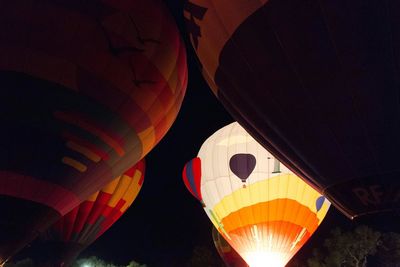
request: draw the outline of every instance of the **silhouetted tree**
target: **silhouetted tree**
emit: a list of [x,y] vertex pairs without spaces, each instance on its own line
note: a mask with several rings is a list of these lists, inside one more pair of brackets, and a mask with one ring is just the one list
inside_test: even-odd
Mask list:
[[376,260],[378,265],[381,267],[400,267],[400,234],[392,232],[387,232],[389,233],[383,233],[381,237],[381,239],[376,256]]
[[313,257],[308,260],[308,267],[366,267],[370,256],[375,255],[381,242],[381,233],[372,229],[372,228],[365,226],[358,226],[354,231],[344,232],[337,228],[332,231],[330,238],[325,239],[324,244],[324,249],[315,249],[313,252]]
[[[115,265],[111,263],[106,262],[94,256],[91,256],[93,257],[77,260],[73,265],[73,267],[87,267],[85,266],[92,267],[146,267],[146,265],[141,264],[134,261],[132,261],[127,265]],[[4,267],[43,267],[36,264],[30,259],[26,259],[13,263],[6,263]]]
[[34,262],[30,259],[25,259],[23,260],[18,261],[15,263],[7,263],[3,266],[6,267],[35,267]]
[[146,267],[146,265],[143,265],[134,261],[132,261],[125,267]]
[[127,265],[116,265],[112,263],[105,262],[105,261],[94,256],[92,256],[92,257],[84,259],[81,259],[77,260],[73,266],[74,267],[80,267],[84,266],[93,267],[146,267],[146,265],[143,265],[138,263],[134,261],[132,261]]

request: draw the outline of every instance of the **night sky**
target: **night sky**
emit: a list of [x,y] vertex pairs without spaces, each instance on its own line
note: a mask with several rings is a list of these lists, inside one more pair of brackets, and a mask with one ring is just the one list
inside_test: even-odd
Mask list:
[[[175,0],[166,1],[175,17],[188,49],[189,82],[187,92],[180,112],[173,126],[164,138],[146,157],[147,166],[144,185],[139,195],[131,207],[121,219],[93,244],[81,254],[81,258],[94,255],[117,264],[127,264],[130,259],[151,266],[183,266],[190,257],[195,246],[207,246],[213,250],[211,231],[212,225],[199,203],[186,189],[182,180],[181,174],[184,164],[195,156],[205,140],[218,129],[232,122],[233,118],[227,113],[212,93],[198,71],[194,53],[184,32],[182,13],[183,1]],[[334,226],[340,226],[345,229],[351,228],[359,223],[348,220],[332,206],[325,220],[298,256],[302,257],[311,251],[313,247],[320,246],[322,240]],[[375,227],[387,229],[391,226],[399,223],[394,220],[388,221],[376,215],[373,219],[365,219],[362,223],[367,222]]]

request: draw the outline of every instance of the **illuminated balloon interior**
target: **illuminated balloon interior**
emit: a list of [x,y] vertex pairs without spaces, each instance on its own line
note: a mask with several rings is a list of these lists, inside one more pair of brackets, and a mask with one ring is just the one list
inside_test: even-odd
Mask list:
[[205,211],[214,225],[227,241],[251,267],[266,266],[285,266],[316,230],[327,213],[330,203],[314,189],[308,185],[277,160],[259,144],[237,123],[233,123],[219,130],[206,140],[198,153],[198,157],[187,163],[183,171],[184,181],[190,192],[203,204]]

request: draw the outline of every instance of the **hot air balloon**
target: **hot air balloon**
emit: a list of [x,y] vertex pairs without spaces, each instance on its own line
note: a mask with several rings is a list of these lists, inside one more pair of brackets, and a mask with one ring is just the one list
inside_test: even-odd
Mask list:
[[400,172],[397,162],[400,145],[400,133],[398,96],[400,48],[400,1],[328,0],[324,1],[278,0],[245,0],[237,1],[215,0],[189,0],[186,6],[185,15],[192,42],[203,68],[202,72],[216,95],[233,117],[257,140],[302,178],[329,198],[333,204],[350,218],[378,212],[398,210],[400,206]]
[[217,229],[228,242],[251,267],[271,266],[276,267],[283,267],[313,234],[324,218],[330,205],[328,200],[290,171],[250,136],[238,123],[234,122],[217,131],[203,143],[197,157],[187,163],[184,168],[183,173],[184,183],[189,190],[202,204],[208,216]]
[[105,187],[91,196],[85,201],[64,216],[43,234],[41,245],[47,249],[44,262],[39,265],[53,267],[58,266],[63,267],[70,266],[80,253],[84,249],[92,243],[116,222],[133,202],[137,196],[143,184],[145,168],[145,163],[142,159],[136,165],[129,169],[122,175],[116,178]]
[[2,126],[0,140],[0,265],[30,240],[95,192],[107,184],[145,156],[160,140],[171,126],[179,109],[186,89],[187,73],[185,49],[173,20],[161,0],[149,1],[142,0],[124,1],[101,0],[95,1],[68,0],[62,1],[0,0],[0,122]]
[[212,235],[214,243],[215,246],[220,256],[223,260],[226,266],[229,267],[248,267],[248,266],[235,250],[228,243],[217,230],[215,227],[212,227]]

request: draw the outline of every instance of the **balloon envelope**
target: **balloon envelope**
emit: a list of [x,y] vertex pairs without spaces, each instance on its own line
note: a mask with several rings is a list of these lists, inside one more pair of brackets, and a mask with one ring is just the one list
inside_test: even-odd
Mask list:
[[45,243],[50,246],[51,253],[46,256],[45,265],[50,266],[69,266],[78,257],[79,253],[93,242],[114,224],[125,212],[133,202],[137,196],[143,184],[145,169],[145,163],[142,159],[137,164],[115,179],[99,191],[95,193],[63,217],[49,229],[44,234]]
[[223,260],[226,266],[229,267],[248,267],[248,266],[245,262],[240,256],[229,244],[218,231],[215,227],[212,227],[212,235],[214,243],[215,246],[220,256]]
[[192,42],[203,68],[204,76],[217,96],[234,118],[252,134],[258,141],[310,184],[316,187],[349,217],[378,212],[396,210],[400,208],[400,172],[397,153],[400,149],[400,117],[398,100],[400,49],[400,1],[394,1],[335,0],[315,1],[291,0],[247,0],[237,1],[215,0],[189,0],[186,7],[185,15]]
[[0,121],[3,127],[0,136],[0,265],[24,244],[95,192],[120,175],[149,152],[165,134],[173,122],[179,109],[186,89],[187,77],[185,49],[173,20],[161,1],[116,1],[112,0],[96,1],[66,1],[0,0]]
[[[196,196],[203,204],[207,214],[217,229],[229,243],[251,267],[267,266],[284,266],[303,245],[315,231],[324,218],[331,203],[308,185],[277,160],[248,134],[239,124],[235,122],[217,131],[203,143],[197,158],[186,165],[183,172],[183,176],[185,183],[191,192],[199,192]],[[246,180],[236,174],[246,172],[248,176]],[[236,158],[234,168],[231,158]],[[237,160],[237,155],[248,155],[238,157],[242,160]],[[198,178],[200,182],[196,183],[194,178]]]

